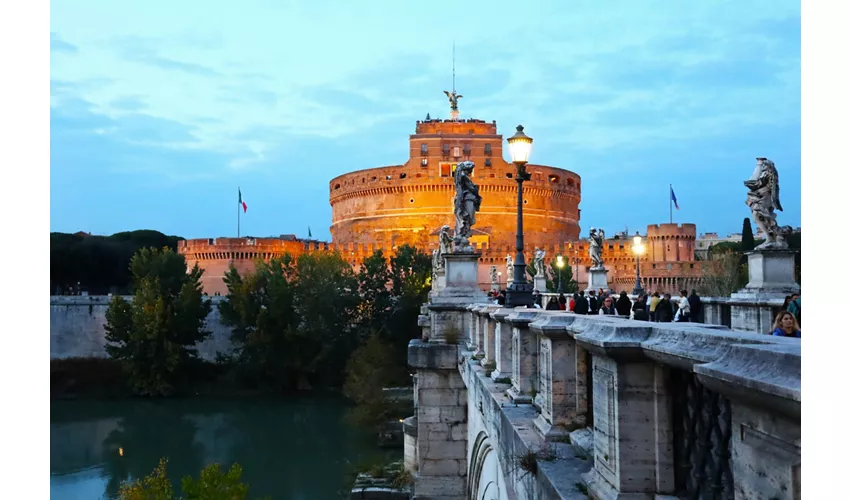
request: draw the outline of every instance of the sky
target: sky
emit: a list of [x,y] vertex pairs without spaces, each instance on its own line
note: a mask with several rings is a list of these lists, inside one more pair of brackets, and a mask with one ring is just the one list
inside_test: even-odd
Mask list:
[[329,179],[348,171],[405,163],[416,119],[449,117],[444,90],[451,90],[453,42],[461,117],[496,120],[505,138],[520,123],[534,140],[531,162],[568,169],[582,176],[581,227],[584,236],[592,225],[612,232],[669,222],[669,185],[673,185],[681,210],[673,210],[673,221],[695,223],[699,232],[738,233],[748,212],[744,182],[752,173],[758,156],[773,159],[780,174],[781,225],[800,226],[800,3],[783,0],[684,2],[678,0],[606,1],[447,1],[409,2],[366,0],[350,2],[324,0],[164,1],[51,0],[50,23],[51,162],[50,231],[106,233],[148,228],[188,238],[236,236],[238,187],[249,209],[241,218],[241,235],[266,236],[293,234],[330,240]]

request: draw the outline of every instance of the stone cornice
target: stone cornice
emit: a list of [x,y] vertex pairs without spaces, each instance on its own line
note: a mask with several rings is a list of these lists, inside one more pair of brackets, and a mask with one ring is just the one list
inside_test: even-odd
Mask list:
[[723,356],[713,362],[694,366],[694,372],[704,385],[734,400],[763,407],[769,410],[779,412],[792,419],[799,420],[801,416],[801,349],[799,340],[781,337],[776,337],[777,343],[754,345],[733,344],[728,346]]

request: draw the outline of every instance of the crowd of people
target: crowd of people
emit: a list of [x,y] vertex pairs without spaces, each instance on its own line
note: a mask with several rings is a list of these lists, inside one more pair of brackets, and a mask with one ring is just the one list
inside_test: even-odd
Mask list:
[[[680,290],[677,303],[672,300],[671,294],[657,291],[650,294],[640,294],[634,304],[624,290],[618,295],[600,288],[598,292],[594,290],[576,292],[569,298],[562,293],[548,301],[545,306],[545,310],[559,310],[584,315],[602,315],[625,316],[639,321],[664,322],[704,322],[703,309],[700,297],[694,289],[689,293],[685,290]],[[772,335],[800,338],[800,294],[787,296],[781,310],[775,320]],[[506,290],[488,293],[488,298],[496,304],[505,305]],[[534,291],[534,308],[543,308],[543,295]]]

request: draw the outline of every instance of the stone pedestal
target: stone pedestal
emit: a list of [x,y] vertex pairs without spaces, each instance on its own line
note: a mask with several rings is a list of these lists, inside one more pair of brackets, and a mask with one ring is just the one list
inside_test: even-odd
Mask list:
[[528,325],[537,318],[541,310],[535,309],[519,309],[505,319],[512,326],[511,345],[511,357],[512,361],[511,378],[512,385],[508,393],[514,403],[521,404],[529,404],[533,402],[532,391],[536,391],[537,383],[537,365],[538,345],[535,334],[529,330]]
[[494,330],[495,340],[494,342],[496,367],[490,376],[495,380],[511,376],[512,363],[511,362],[512,349],[511,345],[512,335],[512,329],[511,325],[507,323],[506,318],[514,312],[515,310],[501,307],[490,313],[490,317],[495,324]]
[[747,253],[749,281],[745,287],[732,295],[732,299],[758,299],[781,298],[796,293],[800,293],[801,288],[795,278],[795,251],[787,250],[760,250]]
[[414,339],[408,346],[408,364],[417,371],[416,389],[418,402],[415,422],[416,456],[418,463],[414,488],[418,498],[465,499],[467,460],[467,392],[458,368],[458,345],[426,343]]
[[535,276],[533,280],[534,290],[543,293],[547,292],[546,279],[544,276]]
[[641,347],[652,331],[652,327],[636,326],[626,321],[611,321],[599,318],[577,318],[571,327],[576,343],[592,353],[593,389],[594,468],[584,477],[591,498],[610,499],[649,499],[672,494],[674,489],[673,463],[672,404],[669,391],[670,381],[667,368],[646,358]]
[[535,426],[546,439],[562,437],[575,429],[587,426],[587,378],[588,372],[586,351],[576,344],[569,330],[569,326],[578,317],[574,315],[543,316],[529,325],[530,330],[536,334],[539,340],[538,367],[538,393],[540,397],[540,413],[534,422]]
[[486,295],[478,288],[478,260],[481,254],[475,253],[453,253],[444,255],[445,263],[445,287],[430,296],[430,302],[428,306],[431,312],[431,333],[430,342],[435,343],[452,343],[465,342],[470,331],[472,314],[466,309],[470,304],[486,302]]
[[607,276],[608,270],[604,268],[591,268],[588,272],[588,287],[585,291],[602,289],[607,290],[608,286]]

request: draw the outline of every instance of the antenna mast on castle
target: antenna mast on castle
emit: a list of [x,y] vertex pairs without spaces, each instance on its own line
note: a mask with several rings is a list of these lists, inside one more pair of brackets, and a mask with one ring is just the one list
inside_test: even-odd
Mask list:
[[444,91],[449,101],[451,111],[450,115],[452,120],[455,121],[459,119],[458,103],[458,99],[464,97],[457,94],[455,84],[455,43],[453,40],[452,59],[452,89],[451,93],[448,91]]

